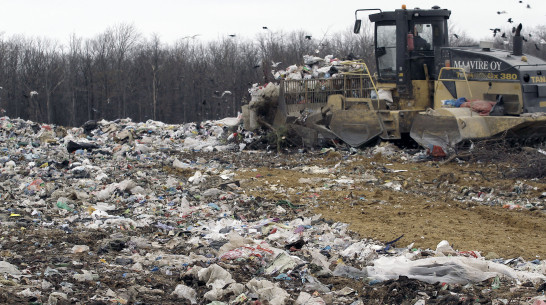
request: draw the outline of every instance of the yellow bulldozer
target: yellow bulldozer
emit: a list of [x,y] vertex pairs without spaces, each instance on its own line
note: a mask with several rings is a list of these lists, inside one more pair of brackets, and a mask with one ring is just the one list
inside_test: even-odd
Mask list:
[[[398,140],[408,135],[424,148],[436,149],[447,154],[454,151],[459,144],[475,140],[500,137],[520,138],[543,142],[546,134],[546,61],[522,53],[521,24],[514,35],[511,50],[493,50],[491,42],[483,42],[474,47],[449,47],[448,22],[451,12],[436,6],[429,9],[399,9],[384,12],[379,9],[364,9],[355,11],[355,17],[362,11],[378,11],[368,15],[375,28],[375,56],[377,71],[373,76],[364,62],[353,61],[344,63],[358,69],[343,73],[341,77],[324,79],[281,80],[279,98],[273,126],[292,125],[302,137],[311,143],[321,139],[339,139],[351,146],[356,147],[378,140]],[[354,33],[360,33],[361,20],[356,18]]]

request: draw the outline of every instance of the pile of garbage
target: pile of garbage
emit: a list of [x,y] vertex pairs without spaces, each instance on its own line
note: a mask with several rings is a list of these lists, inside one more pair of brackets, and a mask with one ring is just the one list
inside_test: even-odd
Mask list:
[[237,160],[245,154],[255,154],[266,160],[268,152],[243,152],[247,144],[256,140],[255,135],[242,129],[240,118],[176,125],[153,121],[138,124],[129,120],[90,122],[78,128],[68,128],[3,117],[0,123],[0,189],[3,207],[0,218],[3,230],[0,242],[1,303],[64,304],[146,304],[182,303],[201,304],[366,304],[370,303],[439,304],[487,298],[507,305],[508,299],[494,297],[494,291],[502,286],[532,288],[534,295],[529,304],[543,304],[545,300],[546,260],[503,259],[487,260],[477,252],[461,252],[453,249],[447,241],[440,242],[435,250],[414,248],[395,240],[385,243],[360,238],[349,230],[347,224],[329,221],[310,212],[309,207],[281,199],[272,201],[248,195],[240,181],[235,179],[238,161],[225,162],[213,153],[233,154]]
[[324,79],[341,77],[341,73],[355,71],[363,69],[363,65],[357,62],[345,60],[340,60],[332,55],[328,55],[323,58],[311,55],[304,55],[303,58],[304,65],[299,66],[297,65],[292,65],[286,68],[285,70],[273,71],[273,73],[275,80],[279,80],[283,79],[290,80],[296,80],[318,78]]

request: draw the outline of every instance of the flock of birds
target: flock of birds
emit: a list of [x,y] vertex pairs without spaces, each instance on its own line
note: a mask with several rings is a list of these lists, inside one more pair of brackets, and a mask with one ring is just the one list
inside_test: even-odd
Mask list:
[[[498,33],[501,33],[500,37],[505,39],[508,38],[506,34],[506,32],[501,32],[503,31],[499,28],[491,28],[490,31],[492,31],[493,37],[496,37]],[[516,32],[518,28],[519,27],[521,31],[521,24],[517,27],[513,26],[511,32],[512,30],[512,34],[516,33]],[[505,10],[502,10],[495,12],[499,15],[507,14],[509,13]],[[506,22],[512,24],[515,20],[511,17],[508,17]],[[536,50],[540,51],[540,49],[539,45],[535,43],[535,46]],[[546,41],[543,39],[541,39],[540,44],[546,44]],[[527,9],[531,9],[531,5],[529,4],[525,4]],[[524,36],[522,37],[523,41],[528,42],[528,39]],[[452,35],[457,39],[459,39],[459,35],[455,34]],[[522,0],[518,0],[519,4],[524,4]],[[528,37],[532,37],[532,33],[528,33]],[[506,41],[503,43],[507,44],[510,42]]]
[[[499,28],[491,28],[492,34],[493,32],[493,37],[496,37],[498,33],[502,33],[500,35],[501,38],[508,38],[505,32],[504,32]],[[233,94],[229,91],[220,92],[216,90],[213,94],[213,98],[222,98],[225,96]],[[183,39],[194,39],[201,35],[199,34],[183,37]],[[521,24],[517,27],[512,27],[512,34],[516,33],[517,29],[521,30]],[[277,68],[281,62],[272,62],[271,65],[272,68]],[[505,10],[501,10],[496,12],[499,15],[507,14],[508,12]],[[508,17],[506,21],[511,24],[515,21],[512,17]],[[306,35],[303,37],[307,40],[312,40],[312,35]],[[232,38],[236,38],[236,34],[229,34],[228,36]],[[531,9],[531,4],[525,4],[527,9]],[[539,45],[535,43],[535,49],[540,50]],[[256,64],[253,69],[259,68],[262,65]],[[265,30],[269,30],[268,26],[263,26],[262,29]],[[459,35],[455,34],[451,34],[457,39],[459,39]],[[540,44],[546,44],[545,40],[541,39]],[[523,0],[518,0],[519,4],[523,4]],[[532,33],[528,33],[528,37],[532,37]],[[524,36],[523,39],[526,43],[528,41]],[[507,41],[504,43],[508,43]]]
[[[201,36],[200,34],[197,34],[193,35],[187,36],[180,38],[183,39],[195,39],[199,36]],[[312,38],[312,36],[310,35],[306,35],[303,37],[307,40],[311,40]],[[232,38],[235,38],[236,36],[236,34],[229,34],[228,36]],[[268,30],[270,29],[266,26],[263,26],[262,29],[264,30]]]

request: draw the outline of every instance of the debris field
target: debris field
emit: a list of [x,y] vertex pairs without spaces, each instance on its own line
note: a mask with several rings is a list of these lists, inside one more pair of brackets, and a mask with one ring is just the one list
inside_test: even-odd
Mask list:
[[[90,122],[78,128],[68,128],[3,117],[0,122],[0,194],[2,199],[0,253],[0,304],[512,304],[543,304],[546,300],[546,185],[543,178],[517,176],[518,164],[457,158],[448,161],[431,159],[423,150],[399,148],[389,143],[361,149],[326,148],[314,151],[270,149],[263,135],[242,130],[240,118],[176,125],[153,121],[138,124],[129,120]],[[544,149],[528,148],[529,160],[544,160]]]

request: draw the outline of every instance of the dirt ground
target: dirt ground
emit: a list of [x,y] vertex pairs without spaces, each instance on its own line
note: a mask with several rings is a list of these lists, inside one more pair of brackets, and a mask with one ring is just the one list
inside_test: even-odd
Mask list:
[[396,154],[390,157],[380,154],[347,156],[336,151],[325,154],[274,156],[270,159],[253,161],[255,168],[246,168],[238,171],[237,177],[248,194],[270,200],[287,200],[296,205],[312,205],[314,213],[321,213],[325,219],[349,223],[350,229],[358,233],[361,237],[387,242],[404,235],[396,244],[397,248],[413,244],[413,248],[434,249],[440,241],[447,240],[457,251],[479,251],[483,256],[507,258],[522,257],[527,260],[546,258],[546,214],[544,208],[545,199],[541,194],[546,192],[546,181],[542,179],[502,179],[502,171],[512,165],[456,161],[445,163],[441,160],[420,162],[408,161]]

